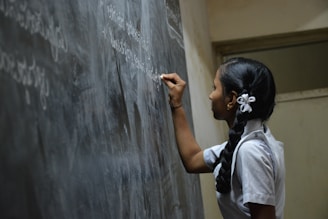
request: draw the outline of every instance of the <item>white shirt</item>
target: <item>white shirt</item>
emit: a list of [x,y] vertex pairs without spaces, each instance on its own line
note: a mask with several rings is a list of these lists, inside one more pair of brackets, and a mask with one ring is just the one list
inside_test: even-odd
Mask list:
[[[275,139],[268,128],[262,124],[261,120],[252,120],[247,122],[243,135],[234,152],[232,160],[231,179],[231,192],[226,194],[216,193],[221,212],[224,218],[231,219],[247,219],[251,218],[248,202],[275,206],[276,214],[276,219],[283,219],[283,215],[285,200],[285,172],[283,144]],[[207,165],[211,168],[225,146],[226,142],[204,150],[204,159]],[[215,177],[218,175],[221,164],[218,164],[213,173]]]

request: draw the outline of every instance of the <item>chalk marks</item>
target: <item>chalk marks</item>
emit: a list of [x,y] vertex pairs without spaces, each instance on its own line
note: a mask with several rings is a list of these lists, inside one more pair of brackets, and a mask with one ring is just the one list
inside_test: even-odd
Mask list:
[[27,31],[32,35],[35,34],[39,34],[42,38],[50,43],[51,49],[51,53],[54,61],[57,62],[58,60],[58,48],[66,52],[68,51],[68,46],[66,41],[64,37],[63,30],[59,24],[55,24],[55,18],[51,15],[47,15],[46,20],[43,20],[41,12],[32,10],[28,7],[28,3],[24,0],[25,1],[7,0],[0,0],[0,12],[4,14],[4,16],[13,20],[17,22],[19,26]]
[[[59,54],[59,50],[68,53],[68,45],[64,36],[64,31],[56,19],[50,14],[42,14],[41,11],[34,8],[25,0],[20,1],[16,0],[0,0],[0,12],[7,18],[14,22],[32,36],[36,34],[44,39],[50,46],[51,56],[54,62],[58,62]],[[43,110],[47,110],[47,99],[50,92],[49,81],[46,75],[45,69],[37,64],[36,58],[32,55],[28,57],[24,57],[13,53],[7,53],[0,48],[0,70],[11,77],[16,83],[25,87],[25,100],[28,105],[32,104],[32,99],[30,93],[30,88],[36,89],[38,91],[41,105]]]
[[103,32],[106,39],[107,39],[110,41],[111,45],[116,51],[125,56],[125,58],[128,63],[133,63],[131,64],[139,70],[140,70],[144,72],[148,75],[152,74],[154,72],[153,67],[149,66],[146,66],[145,62],[138,57],[132,50],[125,41],[124,41],[120,39],[115,39],[115,38],[111,30],[109,29],[107,29],[107,30]]
[[4,52],[0,47],[0,71],[5,73],[8,75],[17,83],[24,86],[25,90],[25,99],[27,104],[31,104],[31,100],[28,88],[32,88],[37,89],[39,93],[40,101],[43,110],[47,110],[47,102],[46,100],[50,93],[49,82],[45,74],[45,69],[37,65],[34,56],[32,56],[31,60],[27,61],[25,57],[20,59],[11,54]]
[[[149,47],[150,43],[146,36],[142,35],[140,31],[136,29],[131,21],[125,19],[122,13],[118,11],[114,5],[112,4],[107,4],[103,1],[105,0],[100,0],[100,7],[104,7],[105,9],[105,13],[106,17],[110,19],[113,22],[122,30],[126,32],[130,37],[132,39],[139,43],[146,52],[149,52]],[[105,29],[105,30],[112,27],[110,27],[108,23]]]
[[[101,0],[98,6],[104,10],[105,17],[109,19],[109,21],[102,30],[102,34],[105,39],[108,40],[114,50],[115,50],[119,53],[125,57],[125,61],[131,64],[131,66],[146,74],[156,85],[156,89],[158,90],[160,85],[159,71],[150,64],[151,62],[150,42],[148,38],[141,33],[141,31],[134,27],[133,23],[125,18],[123,14],[111,3],[105,3],[104,0]],[[115,37],[113,30],[113,24],[121,31],[125,33],[128,38],[139,46],[142,50],[142,52],[138,51],[138,54],[134,52],[131,46],[131,43],[129,43],[121,37],[119,38]]]

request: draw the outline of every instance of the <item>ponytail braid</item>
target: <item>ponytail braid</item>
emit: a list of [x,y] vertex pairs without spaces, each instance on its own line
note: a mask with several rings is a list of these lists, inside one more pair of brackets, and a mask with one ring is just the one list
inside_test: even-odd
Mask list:
[[218,192],[222,193],[226,193],[230,192],[231,188],[230,184],[231,178],[231,167],[233,154],[236,147],[241,138],[242,135],[244,131],[244,127],[246,126],[248,118],[248,113],[245,113],[241,112],[239,108],[238,108],[236,112],[236,115],[233,126],[229,131],[229,139],[227,143],[222,151],[218,160],[219,162],[217,163],[221,163],[221,167],[218,175],[216,178],[216,188]]

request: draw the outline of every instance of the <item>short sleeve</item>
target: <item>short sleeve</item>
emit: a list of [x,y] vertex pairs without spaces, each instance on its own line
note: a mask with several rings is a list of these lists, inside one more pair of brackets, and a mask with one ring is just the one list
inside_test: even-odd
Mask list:
[[215,166],[213,166],[216,161],[219,157],[222,150],[223,150],[226,143],[226,142],[224,143],[219,145],[213,146],[209,148],[205,149],[203,154],[204,160],[207,166],[213,171],[214,167]]
[[251,140],[243,143],[240,147],[237,154],[236,166],[235,170],[241,183],[243,196],[243,204],[249,203],[249,202],[261,204],[271,205],[275,205],[275,195],[274,172],[274,166],[272,158],[272,154],[270,148],[263,141],[257,140]]

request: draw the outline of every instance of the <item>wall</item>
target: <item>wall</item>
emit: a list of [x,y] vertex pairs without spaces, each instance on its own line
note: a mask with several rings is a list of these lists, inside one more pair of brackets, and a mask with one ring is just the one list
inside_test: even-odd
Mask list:
[[[327,114],[328,100],[328,88],[317,90],[291,93],[284,95],[280,95],[276,108],[269,123],[271,130],[285,145],[286,184],[286,195],[285,218],[312,219],[324,219],[328,218],[328,211],[327,207],[328,195],[328,179],[327,170],[328,162],[327,157],[328,151],[326,138],[328,118]],[[318,96],[315,98],[308,98],[312,96]]]
[[[284,33],[328,27],[328,0],[290,0],[286,1],[282,0],[273,1],[269,0],[237,0],[233,1],[223,0],[207,0],[206,2],[194,0],[180,0],[181,11],[184,31],[184,38],[192,106],[195,135],[199,143],[205,147],[221,142],[224,138],[226,129],[225,124],[213,120],[206,97],[209,93],[215,70],[216,63],[212,62],[213,56],[209,44],[213,42]],[[306,183],[313,182],[319,179],[316,174],[323,170],[319,169],[307,179],[304,174],[312,169],[307,164],[314,162],[322,164],[323,160],[314,160],[321,157],[320,153],[316,154],[310,143],[299,150],[289,147],[286,151],[286,160],[292,159],[287,164],[287,168],[291,168],[286,174],[296,171],[298,179]],[[290,209],[296,209],[294,212],[287,210],[286,218],[309,218],[313,210],[307,212],[307,205],[317,205],[320,212],[315,213],[316,218],[326,218],[327,213],[322,206],[328,202],[324,199],[316,200],[313,195],[308,199],[295,195],[286,206]],[[214,187],[213,176],[201,175],[201,179],[205,217],[207,219],[221,218],[213,193]],[[288,177],[287,196],[305,190],[297,186],[293,190],[292,178]],[[296,139],[288,139],[289,134],[297,132],[299,128],[292,133],[287,132],[281,140],[286,141],[288,145],[296,145],[301,141],[291,142]],[[278,132],[284,119],[272,121],[273,131]],[[307,126],[303,124],[306,130],[313,132],[312,123]],[[326,128],[322,125],[315,129],[322,133]],[[282,115],[278,105],[275,118]],[[293,102],[279,104],[293,107]],[[320,191],[314,190],[315,195],[319,195]],[[327,153],[320,148],[321,154]],[[297,211],[300,205],[303,211]],[[304,114],[302,110],[297,116]],[[321,194],[327,194],[326,189]],[[307,171],[302,172],[303,166]],[[296,152],[295,156],[288,157]],[[317,186],[323,185],[321,181]],[[320,115],[325,115],[322,110]],[[285,125],[291,125],[290,121]],[[305,154],[310,151],[310,155]],[[296,165],[301,164],[301,168]],[[310,190],[306,194],[311,194]]]
[[[216,69],[214,67],[211,46],[208,31],[206,4],[202,1],[194,0],[180,0],[180,4],[183,27],[184,43],[185,47],[187,67],[191,100],[194,129],[196,138],[201,147],[205,148],[222,142],[224,138],[222,130],[225,125],[223,122],[218,122],[214,120],[212,115],[210,101],[208,97],[213,85],[213,81]],[[201,174],[200,176],[203,199],[204,211],[206,219],[216,219],[221,218],[215,196],[215,182],[212,174]]]
[[260,36],[267,35],[313,29],[327,27],[328,25],[328,0],[278,0],[274,1],[268,0],[237,0],[233,1],[225,0],[207,0],[210,37],[213,42],[218,41]]

